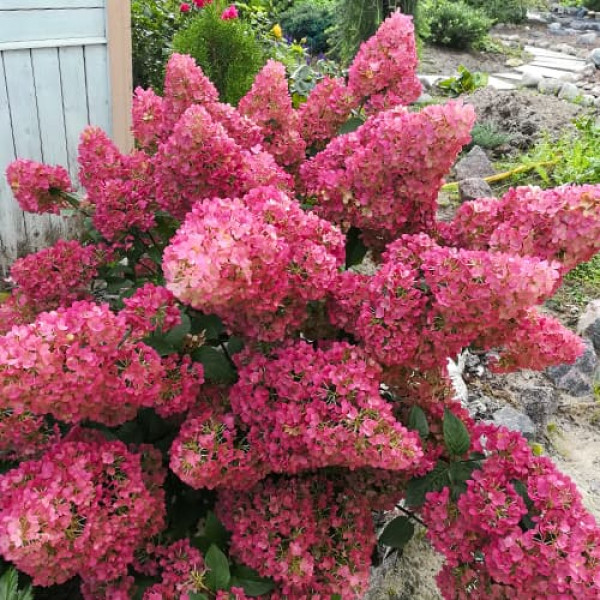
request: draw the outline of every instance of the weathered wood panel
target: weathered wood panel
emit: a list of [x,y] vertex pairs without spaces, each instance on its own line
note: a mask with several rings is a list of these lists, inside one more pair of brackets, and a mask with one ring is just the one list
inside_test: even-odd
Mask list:
[[131,101],[131,56],[129,10],[129,0],[0,0],[0,276],[5,276],[8,267],[15,258],[36,250],[72,233],[73,225],[65,218],[24,214],[13,198],[4,176],[6,166],[16,158],[24,158],[62,165],[69,170],[73,181],[77,183],[77,149],[82,129],[89,124],[100,126],[125,149],[131,146],[128,115]]

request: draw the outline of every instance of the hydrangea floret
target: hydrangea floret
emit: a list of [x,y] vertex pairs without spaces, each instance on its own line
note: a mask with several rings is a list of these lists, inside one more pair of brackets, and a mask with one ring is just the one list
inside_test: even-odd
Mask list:
[[[362,46],[346,78],[324,78],[299,108],[292,102],[283,64],[269,61],[237,108],[221,102],[216,88],[189,57],[173,53],[167,66],[163,97],[150,90],[136,90],[132,109],[136,150],[124,153],[96,126],[81,134],[78,182],[70,181],[65,169],[20,159],[8,167],[8,181],[22,209],[43,214],[78,209],[86,226],[82,241],[64,241],[16,262],[9,273],[10,293],[0,306],[0,556],[42,586],[60,585],[78,576],[84,600],[142,600],[359,599],[366,593],[377,536],[373,511],[400,510],[404,533],[425,525],[432,544],[446,559],[437,581],[444,599],[597,600],[600,586],[600,528],[584,507],[575,485],[545,457],[535,456],[521,435],[474,421],[455,398],[445,365],[466,348],[489,354],[489,367],[502,372],[574,362],[584,349],[580,338],[537,308],[555,292],[568,272],[600,250],[600,186],[564,186],[553,190],[519,187],[499,198],[464,203],[450,222],[439,221],[437,199],[443,178],[470,137],[474,109],[457,101],[418,110],[409,106],[420,95],[412,19],[397,12]],[[203,8],[209,0],[181,4],[183,12]]]

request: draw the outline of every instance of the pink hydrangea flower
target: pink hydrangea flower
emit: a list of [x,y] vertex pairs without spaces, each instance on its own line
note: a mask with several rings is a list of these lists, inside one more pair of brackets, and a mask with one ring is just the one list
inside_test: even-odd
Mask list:
[[235,5],[231,5],[225,9],[221,14],[221,19],[224,20],[230,20],[237,19],[239,15],[237,9]]

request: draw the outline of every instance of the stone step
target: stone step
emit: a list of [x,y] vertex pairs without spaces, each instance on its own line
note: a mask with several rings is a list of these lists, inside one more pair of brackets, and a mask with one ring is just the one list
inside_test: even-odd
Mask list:
[[495,76],[496,75],[490,75],[488,81],[488,86],[492,87],[498,90],[511,90],[516,88],[515,84],[508,81]]
[[512,71],[508,72],[500,72],[492,73],[491,76],[502,79],[510,81],[515,81],[519,82],[522,78],[522,74]]
[[547,78],[560,79],[564,79],[569,77],[570,72],[561,70],[555,68],[543,67],[539,67],[529,64],[517,68],[516,70],[523,74],[526,73]]
[[584,70],[586,65],[583,63],[580,64],[562,63],[558,61],[554,61],[550,60],[546,61],[540,60],[536,60],[531,63],[528,63],[529,66],[544,68],[549,68],[558,70],[563,71],[569,73],[576,73]]

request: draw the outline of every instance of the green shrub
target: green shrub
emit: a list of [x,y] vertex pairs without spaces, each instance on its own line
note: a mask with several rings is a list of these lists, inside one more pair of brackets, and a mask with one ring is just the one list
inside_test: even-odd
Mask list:
[[465,49],[483,38],[488,32],[492,24],[491,20],[481,11],[467,4],[463,1],[453,2],[446,0],[431,0],[423,6],[423,17],[427,23],[426,38],[433,43],[457,49]]
[[305,39],[311,54],[323,53],[329,50],[326,32],[334,23],[332,5],[314,0],[308,0],[295,4],[279,16],[279,22],[285,35],[297,40]]
[[151,87],[158,91],[162,90],[164,74],[164,68],[173,36],[180,27],[182,20],[179,8],[180,4],[178,0],[132,0],[131,9],[132,31],[133,77],[134,86]]
[[491,19],[497,23],[520,23],[526,18],[528,2],[527,0],[464,0],[467,4],[482,11]]
[[222,20],[220,16],[225,4],[216,1],[191,17],[188,22],[174,37],[173,46],[176,51],[193,56],[204,72],[212,81],[219,91],[222,101],[235,105],[250,88],[256,74],[266,62],[265,53],[252,28],[240,20]]
[[510,142],[512,138],[511,134],[500,130],[496,124],[492,122],[481,122],[477,121],[475,124],[471,132],[472,142],[464,148],[469,149],[476,145],[482,148],[492,150],[500,146]]

